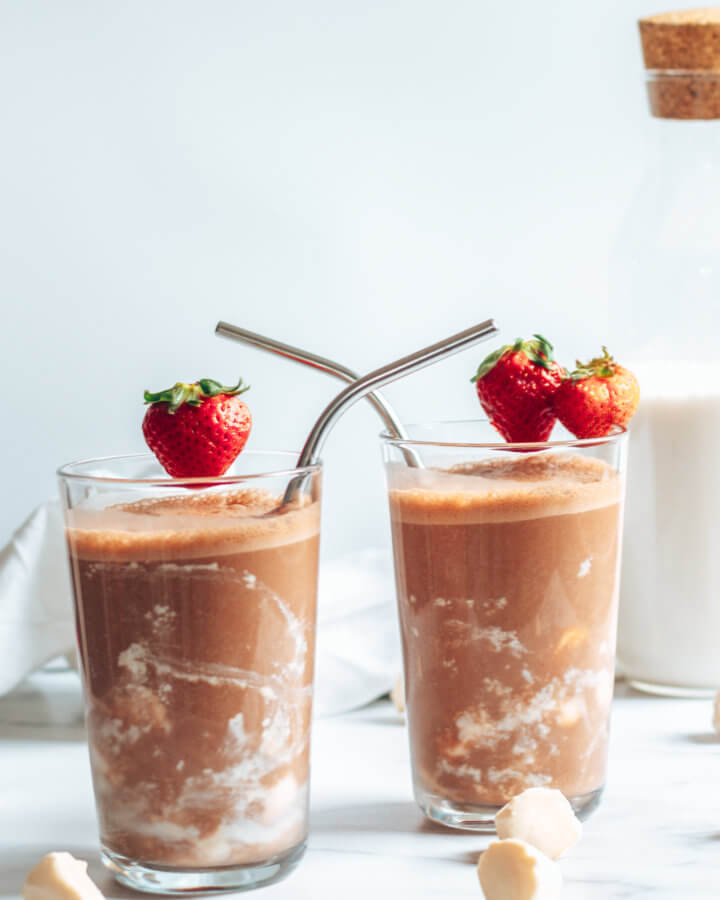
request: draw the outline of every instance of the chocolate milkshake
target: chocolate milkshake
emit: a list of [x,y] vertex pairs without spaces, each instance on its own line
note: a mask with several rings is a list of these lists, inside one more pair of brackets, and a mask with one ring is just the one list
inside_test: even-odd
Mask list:
[[[67,511],[67,527],[86,700],[91,764],[105,860],[125,878],[135,864],[167,870],[198,871],[228,866],[271,870],[301,855],[307,831],[310,732],[319,533],[319,501],[305,496],[277,511],[281,496],[264,490],[230,485],[227,490],[194,491],[89,509],[82,506]],[[222,886],[246,884],[242,879],[200,883]]]
[[491,823],[495,809],[531,785],[560,788],[580,811],[596,802],[605,777],[610,702],[612,697],[617,601],[618,542],[621,523],[622,479],[613,466],[592,456],[564,452],[506,453],[446,468],[412,469],[395,460],[388,465],[393,542],[404,657],[411,752],[416,796],[427,815],[450,824],[476,828]]

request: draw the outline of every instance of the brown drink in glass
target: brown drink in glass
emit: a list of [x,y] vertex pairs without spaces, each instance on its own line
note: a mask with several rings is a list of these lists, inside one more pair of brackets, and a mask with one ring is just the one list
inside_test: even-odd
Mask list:
[[225,477],[201,479],[170,479],[148,455],[72,464],[60,470],[86,703],[89,745],[103,859],[119,880],[141,890],[163,893],[255,887],[290,872],[304,852],[307,831],[310,735],[320,514],[320,467],[307,467],[301,489],[291,504],[280,507],[289,479],[299,474],[292,454],[244,453]]
[[[544,786],[561,789],[581,816],[597,805],[605,779],[610,706],[612,698],[626,435],[621,428],[607,438],[520,446],[501,443],[488,423],[474,422],[411,427],[409,442],[383,436],[390,505],[414,788],[418,803],[429,818],[459,828],[491,829],[497,808],[528,787]],[[422,459],[424,468],[408,466],[403,449],[412,448]]]

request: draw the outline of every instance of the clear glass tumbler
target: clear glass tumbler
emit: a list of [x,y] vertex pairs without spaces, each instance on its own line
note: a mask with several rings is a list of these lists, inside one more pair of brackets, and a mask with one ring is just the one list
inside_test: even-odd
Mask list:
[[527,787],[546,786],[561,789],[581,816],[589,813],[598,803],[605,780],[610,708],[613,688],[626,435],[622,428],[606,438],[522,445],[501,443],[488,422],[452,422],[408,427],[409,441],[382,435],[389,495],[414,790],[417,803],[430,819],[459,828],[491,831],[496,810]]
[[[65,516],[86,707],[89,746],[103,860],[118,880],[139,890],[161,893],[250,888],[274,881],[290,871],[303,855],[307,833],[310,735],[320,520],[320,467],[294,469],[294,454],[244,452],[228,473],[220,478],[172,479],[150,455],[90,460],[67,465],[58,470]],[[299,487],[290,503],[281,503],[291,479]]]

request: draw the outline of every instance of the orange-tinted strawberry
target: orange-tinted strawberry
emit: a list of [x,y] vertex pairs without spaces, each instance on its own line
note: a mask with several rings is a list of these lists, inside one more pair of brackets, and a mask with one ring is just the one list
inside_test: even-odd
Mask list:
[[607,436],[615,425],[626,426],[637,408],[639,400],[639,385],[633,373],[616,363],[604,346],[603,355],[584,364],[577,361],[578,368],[567,376],[554,397],[553,406],[557,417],[566,428],[578,438],[587,438]]
[[249,389],[240,380],[235,387],[225,387],[210,379],[202,379],[193,384],[176,383],[173,388],[153,394],[146,391],[144,397],[146,404],[150,404],[145,414],[142,428],[146,442],[167,472],[174,477],[218,476],[224,474],[243,448],[249,436],[252,422],[249,410],[239,395]]
[[514,344],[501,347],[484,360],[473,379],[481,405],[493,425],[508,442],[542,442],[548,439],[556,420],[552,407],[552,399],[565,374],[561,366],[554,360],[552,344],[537,333],[531,340],[517,339]]

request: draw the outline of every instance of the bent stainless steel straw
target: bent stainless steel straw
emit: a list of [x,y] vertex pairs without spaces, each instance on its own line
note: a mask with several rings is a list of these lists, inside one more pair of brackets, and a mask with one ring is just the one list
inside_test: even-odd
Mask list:
[[[294,346],[220,320],[216,326],[215,333],[219,336],[254,346],[260,349],[272,352],[294,362],[308,366],[331,375],[347,383],[353,383],[360,377],[356,372],[342,364]],[[384,397],[375,391],[367,395],[367,399],[374,407],[383,421],[387,429],[392,435],[401,439],[407,439],[407,435],[397,415]]]
[[483,322],[377,369],[351,383],[332,400],[318,418],[307,439],[298,459],[297,468],[317,464],[324,443],[331,429],[342,414],[357,401],[376,389],[443,359],[484,340],[488,339],[497,333],[498,329],[493,319],[489,319]]
[[[351,369],[323,357],[301,351],[297,348],[224,322],[218,322],[215,331],[218,335],[273,351],[296,361],[306,362],[324,371],[350,382],[325,408],[312,428],[298,459],[298,468],[317,463],[324,443],[332,427],[340,416],[357,401],[371,394],[378,388],[487,339],[498,333],[494,319],[487,320],[451,336],[373,371],[359,379]],[[375,395],[375,406],[391,432],[402,439],[405,435],[401,424],[386,402]],[[302,486],[305,477],[301,475],[292,479],[288,485],[280,508],[293,499]],[[412,454],[413,466],[420,463]]]

